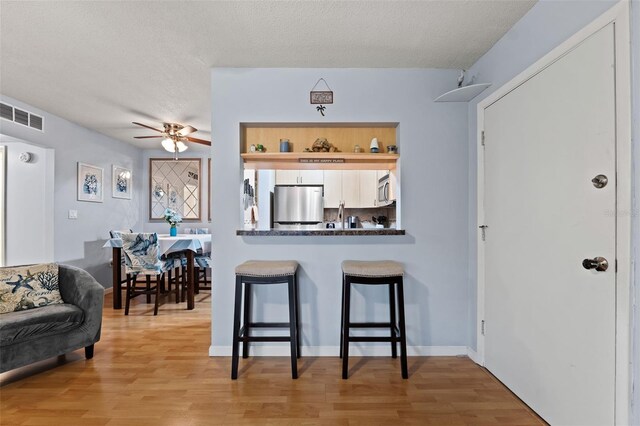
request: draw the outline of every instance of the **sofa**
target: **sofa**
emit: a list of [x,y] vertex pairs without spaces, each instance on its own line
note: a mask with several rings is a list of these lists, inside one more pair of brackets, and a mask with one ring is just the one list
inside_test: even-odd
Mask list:
[[94,344],[99,341],[101,332],[104,289],[91,275],[82,269],[65,265],[59,265],[58,286],[64,303],[7,313],[0,314],[0,373],[48,358],[65,354],[81,348],[85,348],[85,358],[92,359],[94,350]]

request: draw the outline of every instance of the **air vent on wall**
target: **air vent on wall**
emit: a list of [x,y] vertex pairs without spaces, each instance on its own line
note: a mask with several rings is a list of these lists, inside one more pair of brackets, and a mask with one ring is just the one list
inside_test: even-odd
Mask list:
[[43,131],[43,117],[34,114],[27,111],[16,108],[8,104],[4,103],[0,103],[0,117],[7,120],[26,126],[33,128],[40,131]]

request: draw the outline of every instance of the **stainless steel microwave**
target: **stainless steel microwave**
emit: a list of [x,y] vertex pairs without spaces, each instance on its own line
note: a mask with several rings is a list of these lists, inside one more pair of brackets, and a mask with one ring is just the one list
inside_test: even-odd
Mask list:
[[391,175],[387,174],[379,179],[378,183],[377,198],[377,206],[385,206],[393,204],[395,201],[395,193]]

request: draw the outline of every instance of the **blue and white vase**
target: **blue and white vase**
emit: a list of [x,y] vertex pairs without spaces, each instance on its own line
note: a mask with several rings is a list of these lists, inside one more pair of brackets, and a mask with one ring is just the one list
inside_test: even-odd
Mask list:
[[177,227],[176,225],[172,225],[170,228],[170,236],[177,236]]

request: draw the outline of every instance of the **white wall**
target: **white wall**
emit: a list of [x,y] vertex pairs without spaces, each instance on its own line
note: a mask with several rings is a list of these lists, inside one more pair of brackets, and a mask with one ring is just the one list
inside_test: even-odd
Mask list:
[[[54,209],[53,199],[54,183],[54,154],[53,150],[26,143],[17,139],[0,134],[0,144],[6,147],[5,153],[6,157],[6,244],[5,248],[6,252],[5,265],[10,266],[53,261],[54,255],[53,213]],[[32,156],[31,162],[25,163],[19,160],[19,154],[28,151]]]
[[[234,277],[234,266],[248,259],[294,259],[301,263],[300,279],[303,345],[308,351],[338,355],[341,273],[339,264],[345,259],[391,259],[403,262],[407,271],[405,281],[408,344],[417,351],[466,351],[468,340],[468,169],[467,109],[465,104],[433,103],[434,98],[455,86],[457,71],[450,70],[390,69],[212,69],[212,75],[213,241],[213,281],[217,284],[212,306],[212,354],[228,354],[231,343]],[[402,205],[402,224],[408,233],[405,237],[238,237],[234,232],[241,227],[241,195],[240,122],[324,122],[399,122],[398,139],[401,158]],[[278,321],[286,310],[284,289],[272,289],[258,293],[256,310],[260,317]],[[368,307],[363,306],[360,289],[354,295],[354,317],[380,318],[387,313],[385,293],[380,289],[368,289]],[[319,77],[324,77],[334,90],[335,104],[328,105],[324,119],[309,102],[309,91]],[[287,347],[281,346],[282,353],[288,353]]]
[[[169,233],[169,227],[168,223],[162,220],[149,220],[149,158],[161,158],[172,159],[173,155],[164,150],[144,150],[142,153],[142,166],[140,175],[144,178],[143,189],[144,196],[141,201],[142,215],[142,224],[145,232],[155,232],[165,234]],[[202,185],[201,192],[201,220],[197,221],[185,221],[178,227],[178,232],[182,233],[185,228],[210,228],[211,224],[208,220],[208,216],[209,208],[207,195],[210,178],[208,174],[208,158],[210,158],[209,152],[203,153],[188,150],[179,154],[179,158],[201,158],[201,177],[200,181]]]
[[[132,228],[142,229],[141,210],[141,200],[144,196],[143,185],[147,178],[140,172],[142,159],[141,150],[129,144],[115,140],[6,96],[0,96],[3,102],[28,110],[44,117],[45,132],[41,132],[6,120],[0,120],[0,133],[55,150],[55,172],[53,224],[55,237],[54,250],[54,261],[74,265],[87,270],[105,287],[111,287],[110,250],[101,248],[110,229]],[[104,168],[104,203],[83,202],[77,201],[77,161],[95,165]],[[133,192],[131,200],[117,199],[111,197],[112,164],[130,168],[133,172]],[[68,209],[78,210],[78,220],[68,219]],[[8,182],[8,191],[12,184]]]
[[[469,222],[468,226],[469,238],[469,324],[470,346],[476,348],[476,302],[477,298],[476,251],[477,238],[476,207],[477,135],[476,109],[479,102],[592,21],[614,5],[616,1],[607,0],[587,1],[567,1],[541,0],[517,23],[482,57],[471,68],[468,73],[471,77],[475,74],[477,82],[490,82],[494,85],[469,103]],[[640,1],[631,1],[632,58],[633,146],[633,177],[634,207],[631,213],[633,224],[632,236],[633,254],[635,260],[633,281],[635,285],[634,321],[635,327],[634,334],[633,367],[634,386],[632,424],[640,425],[640,335],[640,314],[637,307],[640,302],[640,121],[640,17]]]

